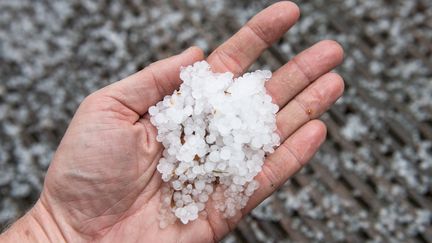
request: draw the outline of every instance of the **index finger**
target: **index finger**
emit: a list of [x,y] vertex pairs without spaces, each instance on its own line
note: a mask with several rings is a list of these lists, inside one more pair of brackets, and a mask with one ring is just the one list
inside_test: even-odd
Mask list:
[[232,72],[236,76],[240,75],[259,57],[262,52],[276,41],[296,22],[299,17],[300,13],[298,6],[290,1],[283,1],[274,4],[263,10],[255,16],[233,36],[211,53],[207,60],[214,72]]

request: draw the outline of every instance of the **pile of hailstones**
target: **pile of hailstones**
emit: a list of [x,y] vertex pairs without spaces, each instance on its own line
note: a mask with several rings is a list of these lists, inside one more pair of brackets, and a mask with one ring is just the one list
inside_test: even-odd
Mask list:
[[264,85],[271,76],[271,72],[259,70],[234,79],[233,73],[212,73],[208,62],[202,61],[182,69],[179,76],[183,82],[179,90],[167,96],[155,106],[150,108],[151,121],[158,129],[157,141],[162,142],[165,149],[157,167],[166,185],[162,191],[162,202],[160,220],[160,226],[163,228],[179,219],[185,224],[198,218],[199,213],[205,209],[207,202],[211,196],[212,205],[226,217],[232,217],[245,206],[249,198],[258,187],[258,183],[254,178],[261,170],[266,153],[272,153],[275,146],[279,145],[279,137],[276,132],[276,120],[275,116],[278,110],[278,106],[272,103],[272,97],[267,95]]

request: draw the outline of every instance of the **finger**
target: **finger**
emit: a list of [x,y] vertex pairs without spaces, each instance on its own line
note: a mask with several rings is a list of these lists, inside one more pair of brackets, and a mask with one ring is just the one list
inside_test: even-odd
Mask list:
[[331,105],[342,95],[344,88],[344,82],[341,76],[335,73],[327,73],[316,80],[287,104],[283,109],[278,112],[276,120],[277,126],[281,141],[283,141],[304,124],[309,121],[317,118],[330,108]]
[[140,117],[138,121],[134,124],[134,129],[145,129],[146,133],[140,133],[142,143],[141,143],[145,148],[145,152],[146,150],[148,154],[158,154],[159,151],[163,148],[161,143],[158,142],[156,138],[158,133],[157,128],[151,124],[151,123],[148,117],[148,112],[144,117]]
[[343,49],[337,42],[329,40],[324,40],[303,51],[286,64],[273,73],[273,77],[266,83],[267,92],[273,97],[273,101],[281,107],[285,105],[289,101],[312,82],[322,75],[330,71],[342,62],[343,58]]
[[299,17],[299,8],[293,2],[283,1],[274,4],[260,12],[255,16],[233,36],[211,53],[207,60],[212,67],[212,71],[219,72],[233,72],[237,76],[243,73],[259,56],[262,52],[278,39],[296,22]]
[[204,59],[203,51],[197,47],[191,47],[180,54],[156,62],[150,65],[138,72],[101,90],[106,95],[110,96],[118,101],[125,106],[137,113],[138,117],[147,112],[148,108],[160,100],[166,95],[171,94],[174,90],[178,88],[181,82],[179,77],[180,67],[192,64],[197,61]]
[[287,179],[293,175],[307,163],[313,156],[325,139],[326,135],[326,128],[323,122],[316,120],[312,120],[307,123],[298,130],[289,138],[272,154],[268,157],[261,171],[255,179],[259,182],[260,186],[250,199],[247,205],[244,209],[243,213],[247,213],[255,207],[284,183],[285,183]]

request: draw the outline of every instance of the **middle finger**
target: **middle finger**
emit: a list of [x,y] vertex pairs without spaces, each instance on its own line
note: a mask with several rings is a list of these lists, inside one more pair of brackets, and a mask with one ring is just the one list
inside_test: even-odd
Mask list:
[[233,36],[211,53],[207,60],[211,66],[213,72],[232,72],[236,77],[240,75],[259,57],[261,53],[284,34],[297,20],[299,16],[299,8],[293,2],[283,1],[274,4],[260,12],[255,16]]

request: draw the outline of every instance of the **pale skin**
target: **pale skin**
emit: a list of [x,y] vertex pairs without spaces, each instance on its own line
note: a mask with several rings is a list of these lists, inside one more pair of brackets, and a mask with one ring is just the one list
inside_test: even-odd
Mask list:
[[197,220],[185,225],[177,222],[164,229],[159,228],[159,214],[161,181],[160,174],[155,170],[163,148],[155,139],[157,130],[150,124],[147,109],[180,86],[179,73],[180,67],[205,59],[210,63],[213,71],[222,72],[231,71],[237,76],[245,72],[264,50],[281,37],[299,18],[299,8],[291,2],[279,2],[260,12],[233,36],[215,50],[206,59],[199,48],[192,47],[180,54],[154,63],[139,72],[99,90],[88,96],[81,104],[73,118],[57,150],[48,171],[40,198],[31,210],[0,236],[1,242],[206,242],[218,241],[235,228],[240,219],[260,203],[307,163],[325,139],[327,127],[317,118],[325,111],[342,95],[344,84],[340,75],[329,72],[343,61],[343,50],[335,41],[322,41],[302,52],[274,72],[272,79],[265,86],[280,110],[277,115],[277,125],[282,143],[267,159],[262,171],[256,178],[261,186],[250,199],[246,207],[233,218],[226,219],[208,203],[206,209],[207,216],[201,215]]

